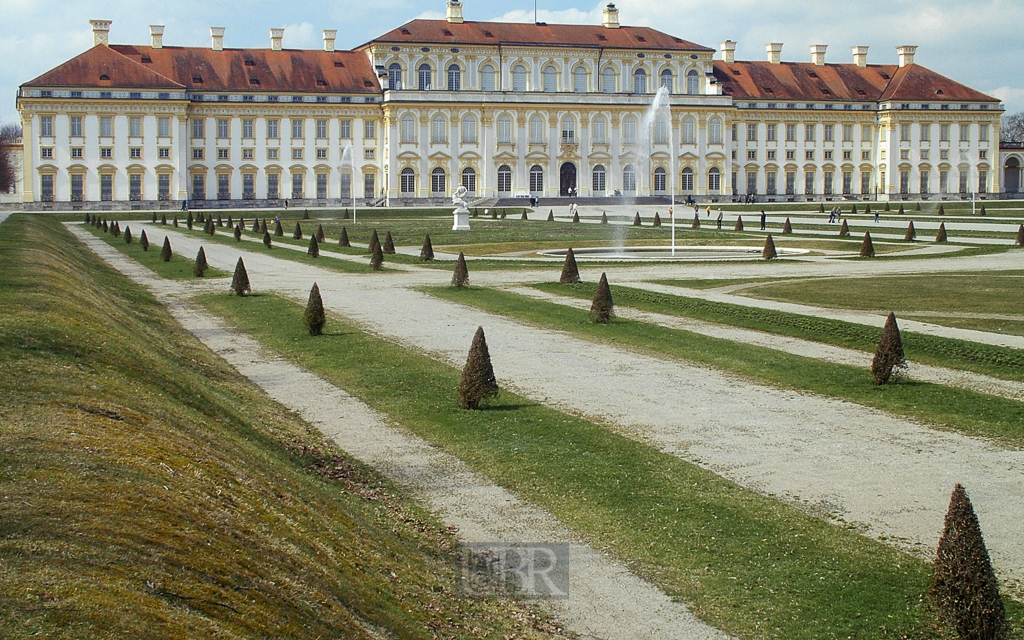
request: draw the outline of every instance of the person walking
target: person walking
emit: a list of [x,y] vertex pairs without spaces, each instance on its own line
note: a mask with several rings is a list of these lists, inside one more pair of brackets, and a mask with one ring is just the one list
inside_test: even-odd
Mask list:
[[877,209],[874,213],[874,221],[875,223],[879,223],[879,212]]
[[764,231],[766,228],[766,214],[764,210],[761,210],[760,217],[760,230]]
[[719,208],[716,221],[717,223],[717,229],[721,229],[722,228],[723,218],[723,212],[721,208]]

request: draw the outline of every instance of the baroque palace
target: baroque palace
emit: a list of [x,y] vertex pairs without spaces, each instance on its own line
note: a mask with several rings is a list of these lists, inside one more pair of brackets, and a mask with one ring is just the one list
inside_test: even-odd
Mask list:
[[[615,5],[607,4],[601,25],[527,24],[465,21],[461,0],[448,0],[446,20],[414,20],[352,51],[335,50],[336,30],[323,31],[324,50],[284,50],[282,29],[270,29],[270,48],[224,48],[224,28],[212,27],[210,48],[164,46],[164,26],[153,25],[149,46],[108,44],[111,21],[92,20],[95,47],[21,86],[18,98],[24,145],[22,199],[26,202],[106,207],[170,207],[172,200],[231,207],[271,204],[411,204],[444,198],[460,184],[475,198],[661,196],[726,201],[752,196],[759,201],[950,199],[1000,193],[999,101],[914,63],[915,46],[897,46],[896,64],[868,63],[868,47],[854,47],[849,63],[826,60],[826,45],[812,45],[809,62],[783,62],[781,43],[767,44],[765,61],[737,61],[734,41],[721,42],[719,52],[650,28],[621,26]],[[649,109],[659,88],[666,87],[670,107],[651,118]]]

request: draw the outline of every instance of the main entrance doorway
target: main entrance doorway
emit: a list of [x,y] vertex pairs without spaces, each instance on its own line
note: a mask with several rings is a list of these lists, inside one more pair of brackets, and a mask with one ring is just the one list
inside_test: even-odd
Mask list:
[[559,194],[562,196],[570,196],[577,188],[577,170],[576,165],[570,162],[565,162],[560,169],[560,189]]

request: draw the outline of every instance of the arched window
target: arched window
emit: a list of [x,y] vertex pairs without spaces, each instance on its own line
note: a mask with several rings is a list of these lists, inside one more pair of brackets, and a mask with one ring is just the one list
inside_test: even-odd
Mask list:
[[562,120],[561,131],[561,141],[565,144],[576,144],[575,131],[575,119],[571,116],[566,115]]
[[543,92],[557,92],[557,71],[555,67],[551,65],[548,66],[543,69]]
[[401,130],[400,135],[400,139],[402,143],[416,143],[416,131],[417,127],[415,117],[409,113],[401,117],[400,126]]
[[587,93],[587,78],[586,69],[582,66],[578,66],[573,72],[573,80],[574,92],[579,93]]
[[448,67],[448,91],[461,91],[461,70],[457,64],[453,64]]
[[470,194],[476,194],[476,171],[471,167],[467,167],[462,171],[461,178],[461,185],[467,189]]
[[623,193],[635,193],[636,189],[636,171],[634,165],[626,165],[623,169]]
[[431,119],[431,143],[447,143],[447,123],[443,115],[437,114]]
[[622,130],[623,142],[627,144],[631,144],[636,142],[637,134],[637,121],[635,117],[630,115],[622,120]]
[[593,195],[602,195],[606,189],[606,171],[604,165],[597,165],[593,168],[592,175],[592,187]]
[[500,194],[507,194],[512,192],[512,171],[508,165],[502,165],[498,168],[497,175],[497,189]]
[[543,117],[539,115],[533,115],[529,122],[529,137],[530,143],[545,143],[545,127]]
[[432,79],[431,67],[426,62],[420,65],[418,72],[418,89],[422,91],[426,91],[431,89]]
[[512,121],[510,116],[506,115],[503,115],[498,117],[497,126],[497,142],[507,144],[512,143]]
[[647,76],[646,71],[642,68],[638,68],[634,73],[634,93],[639,94],[643,94],[647,93]]
[[600,144],[607,144],[607,120],[602,116],[596,116],[592,121],[591,127],[593,142]]
[[481,80],[480,87],[482,91],[495,91],[495,77],[494,68],[489,65],[484,65],[481,69]]
[[694,175],[692,168],[686,166],[681,173],[681,191],[693,191],[694,187],[694,183],[693,179]]
[[667,191],[666,186],[666,171],[662,166],[655,169],[653,178],[654,180],[654,190],[656,194],[663,194]]
[[606,66],[602,74],[602,93],[615,93],[615,74],[614,69],[609,66]]
[[666,69],[661,72],[660,80],[661,78],[660,86],[667,88],[669,93],[674,93],[674,77],[672,72],[670,69]]
[[537,195],[542,195],[543,190],[544,176],[543,168],[538,165],[533,165],[530,170],[530,193]]
[[692,70],[687,73],[687,94],[695,95],[700,92],[700,87],[699,74],[696,70]]
[[477,132],[477,121],[474,115],[465,115],[461,121],[461,143],[475,143],[478,141]]
[[527,89],[527,75],[526,68],[520,64],[516,64],[512,70],[512,77],[513,91],[520,92],[525,92]]
[[669,141],[669,128],[667,119],[664,115],[660,115],[655,119],[654,126],[654,142],[660,144],[667,144]]
[[402,73],[401,66],[397,63],[393,63],[389,66],[388,73],[388,90],[400,90],[402,87]]
[[712,167],[708,173],[708,189],[711,191],[720,191],[721,187],[721,175],[720,170],[716,167]]
[[683,119],[682,128],[682,143],[687,144],[692,144],[696,142],[695,135],[695,120],[691,117],[687,117]]
[[403,195],[413,195],[415,192],[415,173],[413,169],[408,167],[403,169],[400,174],[400,190]]
[[709,131],[708,135],[710,143],[717,144],[722,144],[722,121],[717,117],[713,117],[709,122]]
[[431,171],[431,190],[432,194],[436,195],[440,194],[443,195],[447,193],[446,180],[446,174],[444,168],[438,167]]

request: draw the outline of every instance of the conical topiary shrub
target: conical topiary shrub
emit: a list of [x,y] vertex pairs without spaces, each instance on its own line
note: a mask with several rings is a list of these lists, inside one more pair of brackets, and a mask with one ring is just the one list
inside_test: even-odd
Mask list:
[[390,231],[387,231],[386,233],[384,242],[382,246],[382,250],[384,254],[391,255],[395,254],[395,247]]
[[944,207],[941,203],[938,211],[938,215],[943,216],[945,215]]
[[162,225],[166,225],[167,223],[167,221],[166,214],[162,214],[161,217],[161,221],[160,221]]
[[274,235],[277,237],[283,237],[284,235],[283,228],[281,223],[279,219],[275,221],[275,226]]
[[204,216],[202,212],[198,212],[200,213],[197,213],[197,217],[196,221],[199,223],[205,223],[205,221]]
[[521,215],[521,220],[528,220],[528,215],[526,210],[524,210]]
[[235,225],[233,232],[234,237],[236,241],[240,241],[242,236],[242,231],[240,226],[239,225]]
[[842,222],[839,234],[840,237],[846,237],[850,236],[850,232],[847,221],[844,219]]
[[379,242],[372,245],[371,260],[370,264],[372,269],[375,271],[379,271],[382,267],[384,259],[384,255],[380,244]]
[[910,221],[906,230],[904,238],[905,241],[914,241],[916,237],[916,230],[913,221]]
[[315,282],[310,292],[303,317],[303,321],[308,331],[310,336],[320,336],[326,323],[326,316],[319,288]]
[[347,220],[351,218],[349,210],[346,208],[344,209],[343,210],[343,214],[342,219]]
[[1015,241],[1015,246],[1024,246],[1024,224],[1019,225],[1019,226]]
[[656,211],[653,221],[652,226],[655,227],[659,227],[663,224],[660,217],[659,212]]
[[695,213],[693,220],[691,225],[692,229],[699,229],[701,226],[699,215]]
[[212,217],[207,217],[204,224],[204,232],[209,235],[215,235],[215,226],[213,222]]
[[921,211],[921,205],[920,201],[917,201],[915,204],[915,211]]
[[104,233],[109,233],[109,228],[107,223],[105,219],[102,222],[102,229]]
[[460,407],[464,409],[477,409],[482,401],[489,398],[497,397],[499,390],[493,370],[485,337],[482,327],[478,327],[472,342],[457,393]]
[[155,210],[152,214],[152,223],[156,223],[157,221],[157,216]]
[[889,202],[887,201],[885,201],[883,209],[883,211],[888,212],[890,212],[891,211]]
[[900,333],[894,313],[890,311],[883,328],[882,337],[872,361],[871,369],[876,385],[881,385],[887,383],[895,371],[897,375],[901,375],[906,369],[906,362],[901,340]]
[[960,484],[956,484],[951,496],[936,554],[929,592],[929,596],[941,621],[956,631],[959,638],[966,640],[1003,640],[1008,637],[1008,628],[1004,606],[999,593],[998,584],[984,540],[979,521],[966,491]]
[[984,203],[981,207],[980,211],[980,215],[985,216],[987,215],[986,209]]
[[819,203],[819,213],[822,213],[822,215],[825,211],[823,203]]
[[179,226],[179,222],[177,216],[174,216],[173,221],[173,223],[172,223],[174,227],[178,227]]
[[143,250],[148,252],[149,242],[145,229],[143,229],[140,236],[139,243]]
[[111,227],[111,235],[116,238],[120,236],[120,228],[119,224],[116,220]]
[[130,227],[126,226],[123,236],[124,240],[126,244],[131,244],[133,239]]
[[573,284],[581,282],[580,275],[573,250],[570,246],[567,251],[559,281],[560,284]]
[[546,220],[549,221],[549,222],[554,221],[553,210],[554,209],[550,210]]
[[434,260],[434,254],[431,241],[429,234],[426,234],[419,256],[421,261],[430,261]]
[[875,257],[875,252],[871,238],[869,232],[865,232],[865,234],[860,251],[860,257]]
[[572,219],[573,224],[574,223],[578,223],[580,222],[580,218],[579,217],[578,212],[574,211]]
[[235,226],[232,216],[229,215],[227,222],[227,226],[234,228]]
[[599,323],[609,323],[614,316],[614,307],[609,285],[607,279],[606,274],[602,272],[592,304],[590,311],[590,318],[592,322]]
[[310,240],[307,251],[307,255],[316,258],[320,257],[319,244],[315,236],[310,236]]
[[260,226],[259,233],[264,234],[268,232],[268,228],[267,223],[265,218],[264,218]]
[[251,287],[249,279],[242,257],[239,257],[235,268],[231,285],[231,291],[238,296],[243,296],[247,293],[251,293]]
[[186,225],[189,230],[193,230],[194,220],[193,216],[191,212],[189,212],[186,221]]
[[866,204],[865,207],[864,214],[866,215],[870,215],[871,213],[871,211],[870,204]]
[[899,215],[903,215],[905,213],[904,206],[901,202],[898,212]]
[[498,211],[499,210],[495,209],[490,212],[490,215],[491,219],[497,219],[498,215]]
[[296,222],[295,228],[293,232],[293,239],[299,240],[303,238],[303,233],[299,222]]
[[777,258],[777,251],[771,234],[767,234],[762,252],[762,258],[765,260],[769,260]]
[[170,262],[173,252],[169,240],[168,236],[165,236],[163,245],[161,251],[161,258],[163,262]]
[[856,203],[853,203],[851,209],[851,214],[856,215],[858,212]]
[[373,253],[375,247],[380,247],[380,243],[378,234],[376,229],[372,229],[371,237],[368,246],[368,252]]
[[602,224],[608,224],[608,218],[606,212],[602,212],[601,223]]
[[224,227],[224,223],[221,215],[218,215],[216,223],[216,226],[223,228]]
[[938,243],[947,242],[947,234],[944,225],[944,223],[940,223],[935,239],[935,242]]
[[349,247],[351,246],[346,227],[343,226],[341,232],[339,242],[339,247]]
[[641,218],[639,212],[636,212],[635,216],[633,220],[632,225],[637,227],[642,226],[642,223]]
[[734,231],[738,231],[740,232],[744,231],[744,227],[743,223],[742,218],[741,216],[738,216],[734,227]]
[[325,240],[325,236],[322,224],[320,224],[314,236],[318,243],[322,244]]
[[464,254],[461,251],[457,259],[451,282],[451,286],[458,287],[463,287],[468,285],[469,280],[469,276]]
[[792,234],[793,232],[791,223],[789,217],[787,217],[784,223],[783,230],[783,234]]
[[203,277],[204,273],[209,267],[204,247],[201,246],[197,254],[194,264],[193,273],[195,277]]
[[271,249],[272,247],[272,236],[268,232],[263,234],[262,241],[266,248]]

